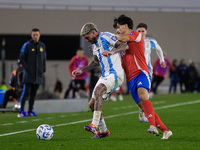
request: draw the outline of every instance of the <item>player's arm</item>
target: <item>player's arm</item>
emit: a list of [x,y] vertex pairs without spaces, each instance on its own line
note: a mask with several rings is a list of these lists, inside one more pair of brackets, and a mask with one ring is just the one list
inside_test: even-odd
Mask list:
[[90,63],[85,67],[79,70],[75,70],[72,72],[72,76],[75,77],[78,75],[79,75],[92,69],[98,66],[99,66],[99,61],[96,55],[94,56],[93,57],[93,61]]
[[125,42],[123,43],[127,42],[130,42],[130,38],[128,34],[116,34],[115,37],[120,41]]
[[101,54],[104,56],[108,57],[108,55],[112,55],[116,53],[118,53],[122,51],[127,50],[129,47],[127,44],[121,41],[117,41],[115,44],[115,48],[116,46],[117,48],[111,51],[105,51]]
[[161,67],[165,68],[166,66],[164,59],[163,51],[162,50],[160,46],[156,41],[155,44],[155,48],[158,58],[159,56],[160,62]]

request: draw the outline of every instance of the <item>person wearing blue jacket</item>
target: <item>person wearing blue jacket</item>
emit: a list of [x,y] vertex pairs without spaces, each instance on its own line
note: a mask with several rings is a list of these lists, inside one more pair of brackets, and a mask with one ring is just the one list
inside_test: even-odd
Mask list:
[[[46,58],[46,48],[45,44],[40,41],[40,30],[36,28],[33,28],[31,33],[31,37],[32,39],[26,42],[22,47],[20,55],[20,60],[24,68],[23,83],[23,90],[22,94],[20,98],[20,103],[21,107],[19,111],[18,117],[37,116],[33,110],[33,109],[35,98],[39,85],[43,83],[44,78],[44,74],[46,66],[45,64]],[[29,105],[28,112],[27,114],[24,110],[25,100],[29,98]]]

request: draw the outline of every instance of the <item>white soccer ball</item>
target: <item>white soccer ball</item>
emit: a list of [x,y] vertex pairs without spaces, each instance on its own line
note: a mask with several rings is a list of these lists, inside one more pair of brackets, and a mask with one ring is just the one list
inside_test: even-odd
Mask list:
[[50,125],[46,124],[43,124],[39,126],[36,131],[36,136],[37,134],[38,139],[49,140],[53,137],[54,132],[53,129]]

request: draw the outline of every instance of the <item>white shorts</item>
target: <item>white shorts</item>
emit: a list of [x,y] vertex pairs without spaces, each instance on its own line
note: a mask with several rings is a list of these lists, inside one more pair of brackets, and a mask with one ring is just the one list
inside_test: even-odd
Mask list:
[[97,86],[102,83],[103,84],[107,87],[107,91],[106,94],[103,95],[103,99],[106,100],[108,97],[114,90],[122,85],[124,81],[124,74],[119,75],[111,74],[105,77],[103,77],[101,76],[95,86],[93,90],[92,97],[92,98],[96,99],[95,94],[94,96],[94,92]]

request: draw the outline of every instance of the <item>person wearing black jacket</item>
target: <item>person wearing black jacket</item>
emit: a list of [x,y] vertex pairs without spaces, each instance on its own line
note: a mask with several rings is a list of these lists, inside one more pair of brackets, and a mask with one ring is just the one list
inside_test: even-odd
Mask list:
[[[32,39],[25,43],[22,47],[20,56],[20,60],[24,68],[23,83],[24,83],[23,87],[23,91],[20,99],[20,103],[21,107],[19,111],[18,117],[37,116],[33,110],[36,92],[37,92],[39,85],[43,83],[45,69],[46,67],[45,63],[46,59],[46,48],[45,44],[40,41],[40,30],[36,28],[33,28],[31,34]],[[25,100],[29,98],[29,105],[28,112],[27,114],[24,110]]]
[[23,77],[23,69],[22,64],[19,63],[19,60],[18,62],[18,66],[17,70],[13,70],[11,74],[10,81],[9,79],[9,84],[12,88],[6,91],[5,95],[4,96],[2,107],[2,108],[6,108],[7,104],[7,103],[11,98],[15,103],[19,102],[20,97],[22,93],[23,87],[22,79]]

